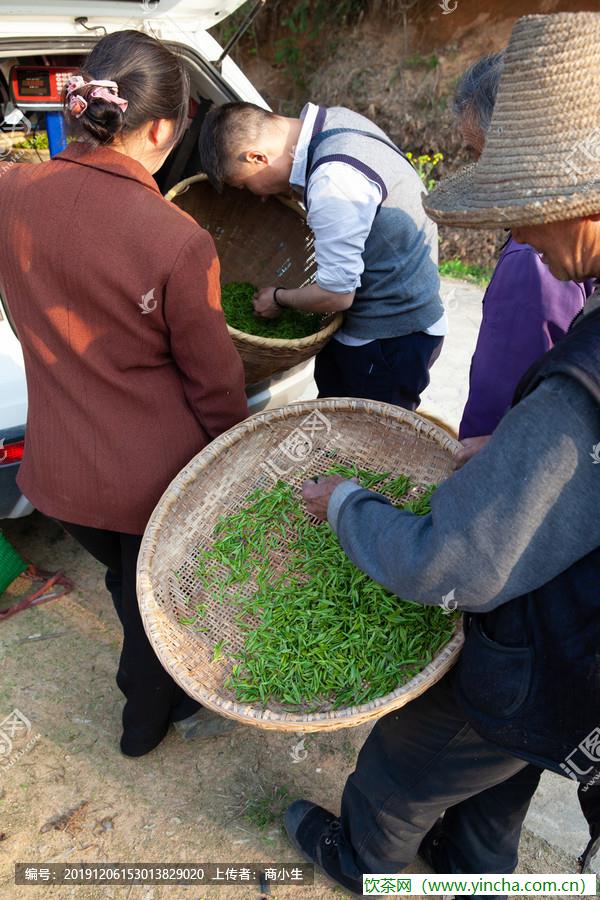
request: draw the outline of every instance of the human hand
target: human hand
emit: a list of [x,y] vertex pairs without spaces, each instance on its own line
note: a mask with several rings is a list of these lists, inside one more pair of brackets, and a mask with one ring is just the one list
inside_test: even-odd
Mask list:
[[462,467],[465,463],[485,446],[491,438],[491,435],[485,435],[468,438],[465,438],[462,442],[462,448],[454,459],[454,463],[455,469]]
[[254,311],[257,316],[269,319],[274,319],[279,317],[282,312],[281,308],[277,305],[274,299],[274,295],[275,287],[265,287],[257,292],[254,296],[253,301]]
[[327,511],[329,500],[333,492],[338,485],[348,480],[339,475],[332,475],[318,478],[317,482],[313,479],[304,481],[302,485],[302,494],[308,513],[314,516],[321,521],[327,520]]

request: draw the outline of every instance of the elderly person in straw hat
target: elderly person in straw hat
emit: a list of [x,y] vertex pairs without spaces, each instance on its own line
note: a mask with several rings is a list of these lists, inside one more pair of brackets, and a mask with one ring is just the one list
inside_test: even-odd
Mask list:
[[[465,644],[455,668],[421,697],[379,720],[366,742],[344,790],[340,817],[307,800],[296,801],[286,812],[286,826],[293,844],[347,890],[362,893],[362,874],[403,871],[419,852],[438,873],[507,873],[515,870],[521,825],[543,768],[579,781],[582,806],[588,811],[600,789],[600,560],[600,294],[594,293],[564,339],[530,368],[516,391],[513,405],[486,446],[434,492],[431,515],[419,518],[393,507],[385,498],[334,476],[304,487],[309,511],[330,521],[347,553],[360,568],[400,596],[425,604],[438,604],[451,592],[465,616]],[[485,148],[478,163],[442,185],[423,203],[435,221],[461,226],[511,227],[514,238],[536,247],[555,278],[580,281],[600,274],[600,14],[579,13],[523,17],[514,27]]]
[[[470,366],[469,391],[458,434],[463,446],[456,463],[462,465],[485,444],[510,406],[518,382],[529,366],[563,337],[576,314],[580,312],[593,287],[593,281],[562,281],[554,277],[535,248],[525,243],[518,243],[509,232],[483,300],[483,316],[476,347]],[[454,110],[465,145],[475,159],[480,158],[491,119],[504,63],[504,51],[479,59],[464,72],[455,91]]]

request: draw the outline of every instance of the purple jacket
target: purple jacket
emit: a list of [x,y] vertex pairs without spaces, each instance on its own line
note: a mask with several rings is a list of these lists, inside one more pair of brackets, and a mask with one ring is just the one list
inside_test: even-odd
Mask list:
[[510,406],[517,384],[529,366],[561,338],[593,289],[592,280],[584,283],[558,281],[542,262],[540,254],[527,244],[519,244],[510,237],[501,254],[483,299],[483,318],[470,368],[470,388],[459,431],[460,438],[491,434]]

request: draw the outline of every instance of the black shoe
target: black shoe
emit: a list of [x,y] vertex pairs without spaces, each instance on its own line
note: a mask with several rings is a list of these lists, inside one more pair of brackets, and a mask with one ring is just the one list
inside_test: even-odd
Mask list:
[[184,694],[175,705],[171,708],[170,717],[170,721],[174,724],[192,716],[203,708],[200,703]]
[[170,727],[168,721],[164,730],[145,734],[128,732],[124,731],[120,741],[120,748],[123,755],[130,757],[140,757],[154,750],[162,741],[166,735]]
[[239,728],[240,723],[212,712],[201,706],[194,714],[184,719],[173,721],[173,725],[177,733],[186,741],[197,740],[225,736]]
[[320,868],[335,882],[356,895],[363,896],[362,880],[349,877],[342,871],[340,857],[341,853],[350,851],[342,831],[339,818],[320,806],[304,800],[296,800],[286,811],[284,821],[286,830],[291,842],[302,855]]
[[[419,847],[418,855],[437,873],[453,872],[451,865],[448,860],[444,835],[443,820],[441,816],[434,824],[430,830],[423,839]],[[464,900],[463,895],[454,895],[454,900]]]

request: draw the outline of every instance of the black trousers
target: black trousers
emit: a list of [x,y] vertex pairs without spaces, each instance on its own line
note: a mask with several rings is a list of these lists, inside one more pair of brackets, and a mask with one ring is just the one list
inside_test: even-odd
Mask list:
[[136,567],[142,536],[91,528],[66,522],[59,523],[93,556],[107,568],[105,581],[123,628],[123,644],[116,678],[117,684],[126,698],[122,719],[123,725],[122,749],[126,752],[140,753],[155,746],[165,735],[170,723],[190,716],[201,706],[186,694],[166,672],[154,652],[143,627],[136,594]]
[[400,337],[374,340],[365,345],[357,347],[348,346],[332,338],[315,358],[315,379],[320,397],[354,397],[386,402],[413,410],[420,404],[420,396],[430,382],[429,370],[441,352],[443,338],[419,332]]
[[401,872],[414,861],[421,841],[440,816],[444,815],[442,837],[436,850],[435,869],[441,873],[510,873],[516,868],[518,847],[522,824],[542,771],[481,738],[467,722],[455,697],[451,672],[420,697],[378,721],[361,750],[354,773],[347,780],[342,799],[342,827],[351,851],[342,858],[349,877],[361,878],[364,873]]

